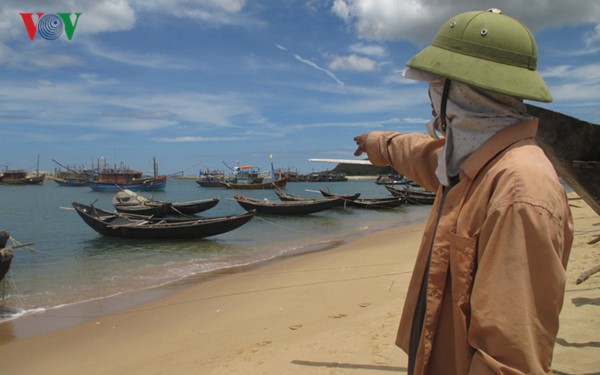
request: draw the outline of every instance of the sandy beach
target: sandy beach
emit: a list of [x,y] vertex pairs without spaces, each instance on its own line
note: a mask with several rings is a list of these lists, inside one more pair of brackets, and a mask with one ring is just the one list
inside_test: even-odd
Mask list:
[[[239,272],[217,275],[123,311],[89,314],[82,310],[79,317],[67,310],[58,310],[22,319],[20,324],[56,328],[70,320],[68,327],[24,338],[14,338],[14,321],[0,325],[0,355],[2,372],[18,374],[353,374],[380,374],[406,371],[406,355],[394,345],[396,330],[413,264],[421,237],[424,223],[376,232],[327,250],[288,258]],[[600,231],[600,217],[581,200],[572,200],[576,234],[568,271],[568,282],[553,365],[557,374],[600,374],[600,272],[577,286],[575,281],[581,273],[600,263],[600,243],[588,244]]]

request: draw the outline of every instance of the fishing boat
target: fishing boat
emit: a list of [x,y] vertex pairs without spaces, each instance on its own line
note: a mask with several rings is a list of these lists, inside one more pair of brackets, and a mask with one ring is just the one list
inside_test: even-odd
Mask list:
[[14,257],[14,250],[18,248],[28,247],[35,244],[31,243],[21,244],[13,240],[12,239],[13,245],[11,246],[7,246],[9,239],[11,239],[10,235],[6,230],[1,230],[0,233],[0,282],[3,280],[10,269],[11,264]]
[[309,197],[305,197],[289,193],[284,192],[282,189],[276,187],[275,192],[276,194],[281,201],[306,201],[315,200],[315,198]]
[[73,207],[86,224],[100,234],[113,237],[143,239],[180,239],[203,238],[229,232],[245,224],[254,217],[254,212],[248,212],[243,214],[199,219],[179,218],[164,219],[138,215],[132,215],[106,211],[93,206],[74,202]]
[[39,167],[40,159],[38,154],[37,161],[37,167],[35,173],[30,173],[23,169],[16,169],[8,170],[8,163],[5,170],[2,175],[0,182],[4,184],[15,185],[38,185],[43,184],[46,176],[44,173],[40,174]]
[[12,249],[6,246],[8,241],[10,237],[9,233],[5,231],[0,231],[0,281],[2,281],[9,270],[13,259],[13,253]]
[[227,178],[224,172],[219,170],[205,169],[201,171],[200,170],[198,178],[196,181],[197,184],[202,187],[213,188],[223,188],[222,182],[226,182]]
[[220,201],[219,197],[191,201],[177,202],[168,202],[151,199],[127,189],[125,189],[113,195],[113,206],[120,212],[128,212],[126,208],[125,210],[117,208],[117,204],[121,207],[137,207],[142,208],[162,207],[166,206],[167,210],[163,215],[169,214],[180,215],[193,215],[207,210],[217,205]]
[[375,183],[379,185],[396,185],[405,183],[406,181],[401,175],[393,174],[389,174],[385,175],[380,175],[375,179]]
[[55,163],[65,170],[55,169],[54,177],[49,178],[56,182],[59,186],[68,187],[84,187],[88,186],[90,182],[94,180],[96,175],[96,171],[92,169],[86,169],[82,167],[70,167],[59,162],[54,159],[50,159]]
[[75,176],[68,177],[68,176],[64,178],[58,177],[53,177],[52,180],[54,180],[59,186],[68,187],[86,187],[90,184],[90,180],[83,178]]
[[[281,201],[314,201],[319,199],[312,197],[306,197],[288,193],[285,192],[281,189],[278,188],[274,190],[276,194]],[[325,197],[320,199],[320,200],[327,199],[336,199],[338,203],[337,202],[336,206],[343,206],[345,203],[345,198],[337,196],[333,196],[331,197]],[[358,198],[361,194],[359,192],[354,199]]]
[[396,208],[407,204],[406,198],[396,197],[384,197],[382,198],[369,198],[350,200],[345,201],[345,206],[363,209],[389,209]]
[[150,178],[132,179],[127,182],[92,182],[87,185],[94,191],[103,192],[113,192],[118,191],[121,189],[128,189],[134,191],[156,191],[165,189],[167,180],[167,176],[158,176],[160,177]]
[[187,215],[193,215],[207,210],[217,205],[220,201],[220,197],[214,197],[212,198],[192,201],[178,202],[171,202],[171,213]]
[[259,168],[248,165],[236,166],[232,168],[225,164],[227,166],[233,171],[229,179],[221,182],[222,186],[228,189],[264,190],[267,189],[284,188],[287,183],[287,176],[281,177],[277,179],[273,179],[275,175],[273,167],[271,173],[272,179],[269,181],[265,181],[265,176],[263,176],[269,172],[261,172]]
[[12,185],[38,185],[43,183],[45,179],[45,174],[41,174],[37,173],[36,175],[30,175],[27,171],[23,170],[5,170],[3,173],[2,183]]
[[225,188],[230,189],[262,190],[269,189],[284,188],[287,184],[287,177],[283,177],[283,178],[272,181],[257,183],[245,183],[223,182],[221,183]]
[[393,196],[403,198],[405,199],[407,204],[414,204],[429,205],[433,204],[435,200],[436,194],[423,189],[412,188],[408,186],[400,189],[385,185],[385,187]]
[[362,193],[357,193],[350,195],[344,195],[334,194],[328,191],[321,189],[319,189],[319,191],[324,197],[329,198],[335,198],[339,197],[344,199],[345,200],[355,200],[359,198],[361,194]]
[[358,199],[359,193],[352,195],[339,195],[331,193],[322,189],[320,189],[321,194],[326,197],[338,197],[344,200],[344,206],[365,209],[386,209],[395,208],[406,204],[406,199],[399,197],[368,198],[362,199]]
[[98,169],[95,180],[89,183],[89,187],[94,191],[105,192],[116,192],[124,189],[128,189],[134,191],[151,191],[164,190],[166,187],[167,179],[167,175],[158,175],[158,169],[156,161],[154,161],[154,177],[143,177],[143,172],[131,169],[122,165],[118,168],[110,168],[105,164],[102,168],[98,162]]
[[348,181],[347,175],[344,173],[338,173],[330,171],[325,171],[319,172],[312,173],[308,175],[308,182],[344,182]]
[[254,210],[258,213],[273,215],[306,215],[326,210],[336,206],[340,201],[344,202],[341,198],[333,199],[326,199],[299,201],[281,201],[259,200],[239,195],[234,195],[233,197],[235,201],[246,210],[250,211]]
[[157,217],[163,217],[171,212],[171,203],[165,202],[155,202],[151,201],[140,204],[118,203],[113,198],[113,205],[118,212],[132,214],[143,215]]

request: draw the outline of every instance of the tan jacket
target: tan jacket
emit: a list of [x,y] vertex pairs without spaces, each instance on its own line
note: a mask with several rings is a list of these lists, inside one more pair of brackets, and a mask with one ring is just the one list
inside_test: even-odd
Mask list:
[[[437,198],[428,221],[409,286],[397,336],[396,344],[408,353],[410,332],[415,308],[430,249],[432,253],[429,272],[425,315],[415,362],[414,374],[492,374],[549,373],[565,288],[565,271],[573,238],[572,218],[564,190],[552,165],[534,139],[538,119],[511,126],[499,132],[473,153],[461,166],[460,181],[449,191],[441,208],[442,187],[434,174],[439,153],[444,142],[423,134],[371,133],[367,139],[367,152],[374,165],[390,165],[399,172],[431,191],[437,191]],[[440,208],[441,216],[436,225]]]

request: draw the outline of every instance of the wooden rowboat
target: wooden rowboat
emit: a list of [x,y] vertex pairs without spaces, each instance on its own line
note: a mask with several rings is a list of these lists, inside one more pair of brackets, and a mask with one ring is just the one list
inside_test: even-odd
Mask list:
[[124,189],[113,196],[112,202],[117,211],[127,213],[135,213],[143,215],[153,215],[157,217],[169,214],[178,215],[191,215],[205,211],[217,205],[220,201],[219,197],[191,201],[177,202],[170,202],[155,200],[142,195],[127,189]]
[[197,219],[164,219],[145,216],[124,214],[102,210],[96,207],[74,202],[72,206],[85,223],[97,232],[103,235],[115,237],[142,239],[180,239],[203,238],[229,232],[243,225],[254,217],[254,213],[250,212],[240,215],[236,215]]
[[326,199],[299,201],[279,201],[259,200],[246,197],[239,195],[234,195],[233,197],[240,206],[247,210],[254,210],[259,213],[274,215],[305,215],[326,210],[336,206],[343,201],[341,198],[331,199]]
[[222,186],[228,189],[259,190],[271,189],[280,188],[284,188],[287,184],[287,177],[282,178],[271,182],[251,183],[236,183],[224,181],[221,182]]
[[401,197],[392,197],[374,198],[358,199],[359,193],[352,195],[339,195],[333,194],[324,190],[320,189],[321,194],[326,197],[338,197],[344,200],[344,206],[349,207],[359,208],[366,209],[386,209],[395,208],[406,204],[406,199]]
[[416,204],[429,205],[433,204],[435,200],[436,194],[425,190],[420,190],[413,188],[407,187],[399,189],[391,186],[384,186],[393,196],[403,198],[405,199],[407,204]]

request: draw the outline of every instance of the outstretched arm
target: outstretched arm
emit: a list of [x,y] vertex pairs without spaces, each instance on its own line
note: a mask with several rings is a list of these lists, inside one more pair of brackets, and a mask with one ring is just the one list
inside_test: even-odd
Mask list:
[[439,153],[444,143],[444,139],[434,139],[427,135],[418,133],[404,134],[393,132],[374,132],[354,137],[357,147],[354,155],[359,156],[366,152],[373,165],[382,166],[388,165],[430,191],[436,191],[439,183],[435,173]]

